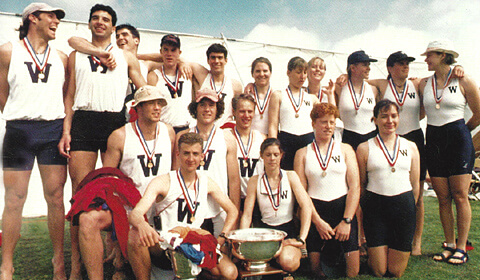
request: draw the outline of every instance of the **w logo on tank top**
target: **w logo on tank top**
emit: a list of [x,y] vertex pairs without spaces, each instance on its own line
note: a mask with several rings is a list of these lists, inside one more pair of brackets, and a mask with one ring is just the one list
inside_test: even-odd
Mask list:
[[333,156],[331,157],[332,159],[335,163],[339,163],[340,161],[340,155],[336,156]]
[[[256,165],[259,160],[260,159],[248,159],[240,158],[241,157],[238,158],[239,162],[241,177],[252,177],[255,170]],[[244,166],[244,162],[248,163],[247,164],[247,166]],[[247,176],[247,172],[248,170],[248,174]]]
[[407,93],[408,97],[411,99],[415,99],[415,92],[411,92]]
[[[40,71],[37,67],[34,67],[32,62],[24,62],[27,67],[28,71],[32,81],[32,83],[38,83]],[[46,83],[48,82],[49,73],[51,65],[52,64],[47,64],[45,67],[43,74],[44,74],[44,78],[42,80],[41,78],[41,82]]]
[[150,175],[150,169],[151,171],[153,176],[156,176],[158,172],[160,165],[160,160],[162,156],[162,155],[160,152],[159,154],[155,154],[155,159],[153,163],[153,167],[152,168],[148,168],[148,163],[146,159],[144,158],[147,156],[143,155],[138,155],[137,158],[140,162],[145,177],[149,177]]
[[184,81],[178,81],[178,87],[176,93],[175,90],[170,87],[169,87],[167,83],[165,83],[165,87],[168,89],[170,93],[172,98],[178,98],[182,96],[183,85]]
[[204,164],[203,166],[201,165],[196,169],[199,170],[203,167],[203,170],[208,170],[210,164],[212,160],[212,157],[215,152],[215,150],[208,150],[205,156],[204,160]]
[[225,93],[219,93],[219,99],[223,101],[224,101],[225,98],[227,94]]
[[399,150],[399,153],[403,156],[408,156],[407,149],[402,149],[404,150]]
[[311,104],[311,102],[306,100],[305,99],[304,103],[306,106],[310,106]]
[[451,94],[452,93],[456,93],[457,87],[458,86],[449,86],[448,88]]
[[[187,205],[185,202],[184,204],[185,200],[186,199],[180,198],[177,199],[178,204],[177,219],[178,222],[184,222],[184,221],[189,224],[192,224],[192,218],[191,220],[192,214],[189,210]],[[198,209],[200,202],[195,202],[195,209]],[[185,220],[185,216],[187,216],[186,222]]]
[[287,199],[288,197],[288,190],[284,190],[280,195],[281,199]]
[[373,104],[374,101],[373,98],[366,98],[368,103],[369,104]]
[[97,63],[92,57],[93,56],[88,56],[88,57],[90,64],[92,73],[93,72],[97,72],[99,66],[103,67],[101,68],[103,69],[99,72],[103,74],[105,74],[106,73],[108,69],[105,65]]

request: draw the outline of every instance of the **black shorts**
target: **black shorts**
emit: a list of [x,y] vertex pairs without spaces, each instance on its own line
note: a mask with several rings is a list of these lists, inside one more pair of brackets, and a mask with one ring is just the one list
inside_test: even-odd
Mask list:
[[461,119],[444,125],[439,127],[428,125],[426,136],[426,154],[428,170],[431,177],[449,177],[454,175],[471,174],[474,165],[475,155],[471,134],[465,124],[465,120]]
[[285,239],[290,238],[295,238],[299,235],[298,234],[296,230],[294,221],[292,218],[292,220],[288,222],[277,226],[269,225],[261,221],[259,227],[261,228],[274,229],[283,231],[287,233],[287,235],[285,238]]
[[425,140],[424,135],[422,129],[418,129],[410,132],[401,136],[415,143],[419,152],[420,160],[420,179],[421,181],[425,180],[426,176],[427,166],[426,159],[425,144]]
[[366,134],[359,134],[355,132],[343,129],[343,133],[342,138],[342,142],[351,145],[354,150],[356,151],[357,147],[362,143],[367,141],[369,139],[376,136],[377,132],[376,130]]
[[[324,247],[328,243],[339,243],[342,248],[344,253],[346,253],[358,250],[358,226],[356,217],[354,217],[352,221],[349,239],[341,242],[334,239],[326,240],[322,240],[314,224],[311,224],[309,233],[306,242],[308,252],[322,252]],[[324,201],[313,199],[312,200],[315,209],[322,219],[330,225],[333,229],[342,221],[346,205],[346,195],[331,201]]]
[[63,128],[63,118],[51,121],[34,121],[28,120],[6,121],[6,129],[3,146],[3,169],[28,170],[32,170],[34,164],[35,156],[39,165],[67,165],[67,159],[60,155],[57,145],[62,136]]
[[284,155],[281,161],[281,168],[285,170],[293,170],[294,160],[296,152],[300,149],[306,146],[312,142],[314,138],[313,132],[301,135],[297,135],[291,134],[287,132],[280,131],[278,135],[278,139],[281,143],[282,148],[284,152]]
[[125,124],[125,116],[120,112],[100,112],[76,110],[73,116],[71,131],[71,151],[91,151],[96,152],[99,150],[104,153],[107,148],[107,141],[110,134],[115,130],[121,127]]
[[415,230],[416,219],[415,212],[415,202],[413,192],[409,191],[395,196],[384,196],[372,192],[366,191],[361,200],[361,204],[363,212],[363,222],[365,235],[368,247],[388,246],[389,248],[404,252],[410,252],[412,247],[412,243]]

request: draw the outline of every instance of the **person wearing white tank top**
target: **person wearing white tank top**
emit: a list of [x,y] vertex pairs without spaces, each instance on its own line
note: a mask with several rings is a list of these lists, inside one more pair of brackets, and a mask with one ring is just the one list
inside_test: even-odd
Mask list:
[[[480,92],[473,78],[467,75],[462,78],[453,78],[451,65],[456,62],[458,55],[450,41],[432,41],[423,54],[429,71],[434,71],[434,75],[421,80],[419,90],[422,95],[427,118],[426,148],[427,162],[432,184],[439,202],[439,211],[446,242],[445,250],[433,257],[434,261],[445,261],[451,264],[458,265],[466,263],[468,259],[466,247],[471,220],[471,210],[468,197],[472,171],[475,157],[471,133],[480,123]],[[452,208],[452,198],[456,206],[458,241],[455,240],[455,220]],[[472,116],[466,123],[464,118],[466,105],[471,109]]]
[[48,228],[53,247],[53,278],[65,280],[64,247],[64,219],[63,190],[67,174],[66,160],[59,153],[56,147],[62,134],[62,125],[64,114],[63,91],[67,61],[66,54],[50,47],[49,42],[55,39],[58,26],[65,13],[64,9],[52,7],[44,3],[32,3],[23,9],[22,22],[19,28],[19,40],[0,45],[0,109],[6,122],[5,138],[3,143],[3,179],[5,190],[2,224],[3,236],[1,274],[2,279],[12,279],[14,273],[13,260],[15,248],[19,239],[22,220],[22,211],[28,189],[28,184],[33,166],[36,157],[44,188],[44,195],[48,209]]
[[[221,247],[225,242],[225,234],[235,228],[238,215],[238,211],[235,206],[214,181],[203,172],[197,170],[204,158],[203,150],[203,139],[199,134],[190,132],[181,134],[178,140],[176,155],[179,167],[175,174],[169,173],[157,177],[150,182],[144,195],[129,216],[129,221],[132,226],[129,236],[129,243],[137,246],[129,246],[128,254],[136,279],[150,279],[151,267],[151,256],[159,256],[158,243],[163,241],[158,232],[145,221],[144,216],[154,204],[160,204],[165,200],[172,201],[168,206],[156,210],[162,212],[167,210],[170,214],[167,218],[171,224],[175,224],[174,220],[178,220],[178,224],[194,224],[198,226],[202,221],[196,221],[196,216],[200,219],[204,217],[206,213],[197,213],[197,208],[207,204],[205,192],[226,211],[226,217],[222,232],[217,240]],[[223,254],[215,269],[209,270],[213,275],[222,279],[236,279],[238,273],[236,267],[227,256]],[[205,187],[209,188],[206,190],[198,189]],[[161,228],[165,231],[170,229]],[[176,198],[171,195],[175,194]]]
[[411,251],[415,225],[415,203],[418,198],[419,190],[419,181],[420,163],[418,151],[415,144],[397,135],[396,130],[399,120],[398,105],[390,100],[385,99],[378,102],[374,109],[374,122],[378,130],[377,136],[359,145],[357,155],[362,192],[361,207],[363,211],[363,225],[368,247],[369,265],[374,275],[381,278],[388,272],[395,278],[401,277],[406,269]]
[[240,221],[240,228],[249,228],[252,223],[252,216],[255,203],[258,202],[261,214],[261,219],[264,227],[287,231],[287,234],[294,234],[293,209],[296,201],[300,208],[300,230],[297,237],[289,235],[288,239],[284,240],[282,248],[276,259],[277,263],[287,272],[294,272],[300,265],[300,261],[302,254],[300,248],[304,248],[305,242],[309,229],[312,215],[311,202],[297,175],[294,171],[285,171],[280,168],[280,161],[283,155],[279,140],[275,138],[268,138],[261,144],[261,156],[264,162],[264,172],[259,175],[255,175],[248,181],[247,194],[243,214]]
[[[323,276],[321,257],[324,248],[336,248],[332,245],[327,246],[327,243],[340,242],[346,262],[346,276],[351,277],[358,275],[360,264],[358,245],[358,231],[355,213],[359,203],[360,191],[358,169],[355,153],[350,145],[344,143],[334,138],[335,122],[339,110],[333,105],[328,103],[319,103],[314,105],[311,116],[315,137],[313,142],[296,152],[294,169],[311,198],[313,202],[312,217],[312,225],[307,240],[307,247],[311,268],[318,276]],[[322,259],[335,258],[336,256],[328,255],[322,257]]]

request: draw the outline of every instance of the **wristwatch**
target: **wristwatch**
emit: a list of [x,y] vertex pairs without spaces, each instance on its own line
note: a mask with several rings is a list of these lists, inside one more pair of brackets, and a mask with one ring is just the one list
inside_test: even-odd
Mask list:
[[298,235],[295,239],[299,242],[302,243],[303,246],[305,243],[305,241],[299,236]]
[[342,220],[347,224],[351,224],[352,220],[352,219],[344,217]]

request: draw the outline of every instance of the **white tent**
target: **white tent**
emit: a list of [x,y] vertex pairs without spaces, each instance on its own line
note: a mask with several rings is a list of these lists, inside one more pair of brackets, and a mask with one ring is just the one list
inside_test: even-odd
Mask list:
[[[227,38],[223,36],[215,37],[173,32],[139,29],[141,36],[141,41],[138,53],[147,53],[158,52],[161,39],[165,34],[173,33],[181,38],[182,57],[189,61],[197,62],[207,67],[205,51],[213,43],[220,43],[225,45],[229,51],[226,72],[233,77],[241,81],[244,85],[252,81],[250,70],[251,62],[256,58],[262,56],[267,57],[273,64],[271,81],[273,88],[282,89],[288,84],[286,73],[288,60],[296,55],[308,60],[317,55],[325,60],[327,67],[325,82],[329,79],[335,80],[341,73],[345,73],[348,54],[322,50],[305,49],[292,47],[267,44]],[[56,33],[57,39],[50,44],[68,54],[73,50],[67,45],[67,39],[72,36],[79,36],[89,39],[91,34],[86,23],[65,20],[61,22]],[[47,211],[43,195],[39,173],[35,166],[30,183],[29,193],[23,214],[27,217],[46,215]],[[21,22],[21,17],[15,14],[0,12],[0,45],[13,40],[18,40],[18,34],[16,30]],[[385,78],[387,74],[385,62],[386,58],[375,57],[379,61],[372,65],[370,78]],[[414,62],[410,64],[411,77],[424,77],[428,75],[427,68],[424,62]],[[71,197],[71,185],[68,181],[65,188],[65,202],[67,212],[70,207],[68,202]],[[4,203],[3,196],[4,190],[2,177],[0,191],[0,215],[3,211]],[[0,140],[3,136],[5,123],[1,121],[0,126]],[[392,48],[391,53],[399,50]]]

